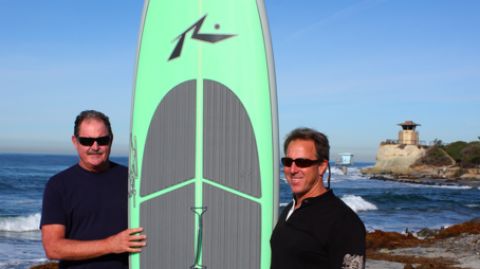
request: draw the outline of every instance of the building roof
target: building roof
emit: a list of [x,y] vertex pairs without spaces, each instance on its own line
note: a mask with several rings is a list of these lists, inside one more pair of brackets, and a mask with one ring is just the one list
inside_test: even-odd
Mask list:
[[404,126],[420,126],[420,124],[418,124],[410,120],[408,120],[402,123],[400,123],[397,125]]

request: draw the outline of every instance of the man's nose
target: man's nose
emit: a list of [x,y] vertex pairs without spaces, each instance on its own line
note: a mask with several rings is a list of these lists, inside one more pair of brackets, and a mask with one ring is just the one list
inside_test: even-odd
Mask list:
[[291,166],[290,167],[290,171],[291,173],[295,173],[299,171],[299,167],[297,166],[296,166],[295,162],[292,162]]
[[91,147],[91,148],[96,150],[97,149],[99,148],[98,142],[96,141],[94,141],[94,142]]

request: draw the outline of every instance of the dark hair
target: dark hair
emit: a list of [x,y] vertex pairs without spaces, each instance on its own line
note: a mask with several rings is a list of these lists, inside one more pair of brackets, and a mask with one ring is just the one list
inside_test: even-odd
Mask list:
[[84,111],[83,111],[77,116],[75,120],[74,131],[74,136],[78,137],[79,135],[79,131],[81,123],[85,120],[90,119],[95,119],[103,121],[103,122],[107,128],[110,136],[113,136],[113,134],[108,116],[107,116],[101,112],[93,110],[86,110]]
[[329,142],[327,136],[322,133],[310,128],[297,128],[290,132],[285,140],[284,145],[284,152],[286,155],[288,146],[291,141],[299,139],[302,140],[311,140],[314,142],[317,158],[319,160],[329,160],[329,148],[330,150]]

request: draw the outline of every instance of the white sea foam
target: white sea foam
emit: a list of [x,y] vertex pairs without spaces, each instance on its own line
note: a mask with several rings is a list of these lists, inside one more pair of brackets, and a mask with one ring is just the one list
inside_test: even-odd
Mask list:
[[18,232],[35,231],[39,229],[40,217],[40,213],[30,215],[26,216],[8,217],[0,217],[0,231],[9,232]]
[[454,189],[460,189],[464,190],[471,189],[473,188],[471,186],[455,185],[442,185],[438,186],[439,188]]
[[339,167],[333,166],[331,169],[332,178],[341,179],[345,179],[354,180],[363,178],[367,178],[361,173],[361,168],[351,166],[346,168],[346,172]]
[[351,208],[356,212],[363,211],[374,210],[378,210],[377,206],[363,199],[362,197],[353,195],[346,195],[340,198]]
[[438,185],[420,184],[408,183],[409,186],[421,188],[432,188],[451,189],[457,189],[464,190],[471,189],[473,188],[469,186],[459,185]]
[[339,167],[333,166],[331,168],[331,174],[334,175],[344,175],[344,173]]

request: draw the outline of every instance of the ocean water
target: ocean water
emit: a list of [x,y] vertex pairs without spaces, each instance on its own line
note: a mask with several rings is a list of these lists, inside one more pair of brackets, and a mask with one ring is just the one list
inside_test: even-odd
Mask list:
[[[338,168],[332,167],[332,175],[331,186],[336,194],[344,200],[350,207],[356,211],[364,222],[368,230],[380,229],[387,231],[417,231],[423,228],[439,228],[462,222],[480,216],[480,189],[463,186],[440,186],[420,185],[374,180],[369,179],[361,175],[360,168],[373,165],[372,163],[357,163],[350,167],[346,175]],[[33,155],[0,154],[0,250],[0,269],[13,268],[13,269],[28,268],[33,265],[46,261],[42,247],[39,226],[42,196],[44,187],[49,177],[77,162],[77,156]],[[281,205],[285,205],[292,199],[288,186],[281,171],[280,181],[280,199]],[[127,164],[128,160],[124,158],[111,158],[116,162]]]

